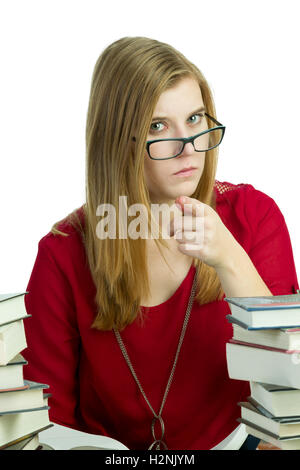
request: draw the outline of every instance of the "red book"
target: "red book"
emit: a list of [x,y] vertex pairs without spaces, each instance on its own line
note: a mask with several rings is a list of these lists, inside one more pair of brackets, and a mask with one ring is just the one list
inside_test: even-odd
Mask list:
[[268,346],[251,343],[239,341],[234,339],[230,339],[229,342],[234,344],[238,344],[244,346],[259,348],[259,349],[263,349],[271,351],[276,351],[287,354],[291,354],[298,353],[300,354],[300,349],[294,350],[288,350],[279,348],[269,347]]

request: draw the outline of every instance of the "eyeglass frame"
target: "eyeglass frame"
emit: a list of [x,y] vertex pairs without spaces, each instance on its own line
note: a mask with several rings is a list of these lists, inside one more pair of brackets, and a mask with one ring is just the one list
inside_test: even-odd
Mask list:
[[[200,133],[190,137],[186,138],[177,138],[157,139],[151,140],[146,142],[146,148],[149,158],[155,160],[163,160],[175,158],[183,152],[184,148],[187,143],[192,143],[195,151],[198,152],[205,152],[211,150],[221,144],[223,139],[226,127],[214,118],[205,112],[204,114],[210,119],[218,126],[210,128]],[[174,156],[170,157],[162,158],[155,158],[151,157],[149,149],[150,145],[155,142],[159,142],[161,141],[179,141],[183,142],[183,146],[180,152]],[[218,129],[220,129],[222,132],[221,140],[218,144],[208,149],[204,150],[196,150],[194,144],[194,140],[198,137],[205,134]],[[134,136],[133,138],[134,142],[136,140]]]

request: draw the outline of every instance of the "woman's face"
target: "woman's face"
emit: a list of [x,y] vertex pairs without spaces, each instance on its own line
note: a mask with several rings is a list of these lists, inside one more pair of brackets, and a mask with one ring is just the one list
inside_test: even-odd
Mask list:
[[[199,133],[206,128],[206,121],[204,115],[204,103],[199,85],[194,78],[184,78],[175,86],[162,93],[158,101],[154,112],[151,126],[148,135],[147,140],[189,137]],[[144,169],[146,182],[152,203],[162,203],[173,204],[175,199],[180,195],[191,196],[195,191],[203,171],[205,160],[205,152],[196,152],[193,147],[193,143],[188,143],[181,154],[174,158],[166,160],[152,160],[146,151]],[[175,173],[187,167],[193,167],[197,169],[189,176],[183,176],[175,175]]]

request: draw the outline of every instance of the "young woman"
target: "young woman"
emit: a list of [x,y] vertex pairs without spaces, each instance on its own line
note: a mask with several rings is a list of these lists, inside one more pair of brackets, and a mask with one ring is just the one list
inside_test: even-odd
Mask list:
[[[248,382],[228,379],[225,345],[232,336],[232,327],[225,318],[230,311],[224,296],[276,295],[294,293],[299,289],[289,234],[283,215],[272,198],[248,184],[234,184],[216,181],[217,152],[226,128],[217,120],[211,91],[202,73],[180,53],[169,45],[144,37],[125,37],[111,44],[99,57],[93,74],[86,129],[86,203],[55,225],[39,242],[37,256],[27,288],[26,307],[32,318],[25,322],[28,348],[23,354],[29,363],[25,370],[25,378],[49,384],[51,394],[49,415],[53,422],[83,431],[110,436],[122,442],[131,449],[211,449],[223,442],[231,442],[233,448],[240,448],[247,437],[243,428],[236,421],[240,414],[238,403],[250,394]],[[159,230],[159,238],[128,236],[133,204],[139,204],[145,209],[140,211],[150,228],[151,219]],[[116,224],[116,237],[99,236],[103,203],[115,208],[107,220]],[[154,217],[153,204],[160,204],[161,213]],[[125,196],[129,216],[124,218],[124,200],[118,197]],[[173,214],[169,221],[166,217],[172,208]],[[177,230],[179,220],[186,222]]]

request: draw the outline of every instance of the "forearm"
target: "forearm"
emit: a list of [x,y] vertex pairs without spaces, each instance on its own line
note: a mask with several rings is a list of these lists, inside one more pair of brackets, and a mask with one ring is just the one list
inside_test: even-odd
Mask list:
[[237,297],[264,296],[273,295],[264,282],[257,271],[246,251],[236,241],[233,246],[225,263],[221,266],[215,267],[217,273],[226,296],[229,297]]

